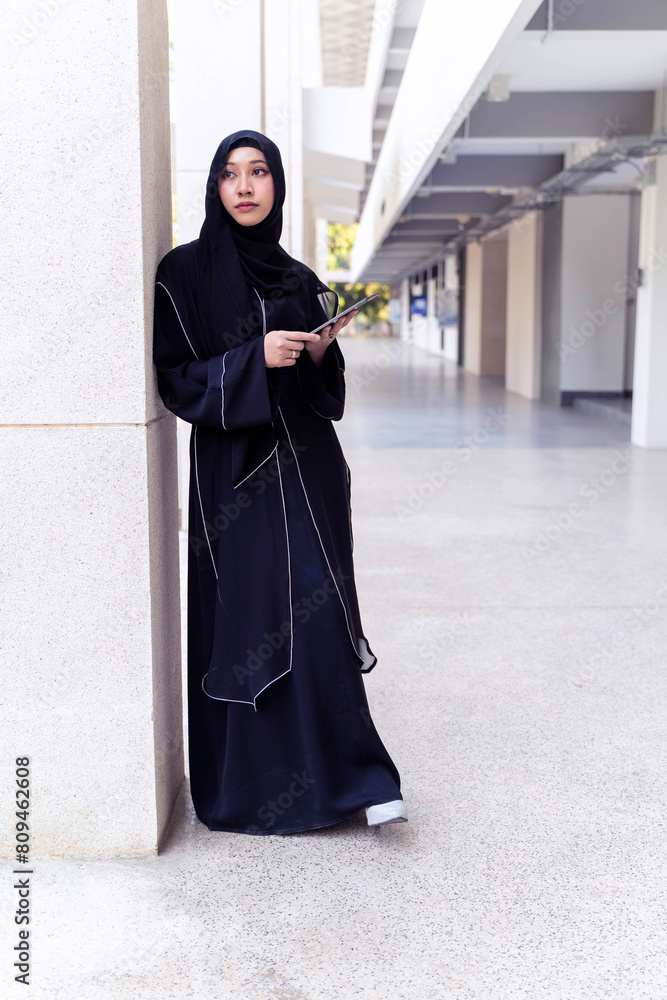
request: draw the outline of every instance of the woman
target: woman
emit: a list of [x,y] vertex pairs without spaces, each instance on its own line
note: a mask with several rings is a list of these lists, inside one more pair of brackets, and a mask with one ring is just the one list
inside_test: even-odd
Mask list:
[[349,471],[331,422],[342,417],[344,402],[344,360],[335,336],[350,317],[335,322],[320,335],[307,332],[333,316],[338,299],[309,268],[289,256],[279,245],[286,184],[279,150],[265,135],[245,130],[224,138],[213,159],[206,191],[206,215],[199,239],[171,250],[160,263],[156,279],[154,354],[160,394],[167,408],[192,424],[189,523],[188,615],[188,698],[191,787],[196,814],[210,829],[258,834],[289,833],[332,825],[365,808],[370,825],[407,819],[398,774],[371,721],[361,675],[376,663],[361,626],[353,573]]

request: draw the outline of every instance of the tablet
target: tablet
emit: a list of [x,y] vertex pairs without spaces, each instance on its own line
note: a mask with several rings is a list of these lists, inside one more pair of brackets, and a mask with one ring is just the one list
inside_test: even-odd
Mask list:
[[372,294],[347,307],[336,315],[336,316],[328,320],[309,332],[312,333],[318,333],[325,328],[334,324],[339,319],[354,310],[360,309],[381,293],[379,291]]

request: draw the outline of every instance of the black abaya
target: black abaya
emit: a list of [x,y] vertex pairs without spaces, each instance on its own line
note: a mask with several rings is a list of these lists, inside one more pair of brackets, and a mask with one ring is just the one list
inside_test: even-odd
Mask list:
[[[370,805],[400,798],[400,777],[375,728],[369,710],[358,660],[348,637],[344,615],[311,518],[294,464],[285,467],[282,474],[289,535],[294,621],[292,669],[258,698],[256,713],[250,706],[210,700],[203,692],[197,671],[189,674],[189,747],[193,798],[197,814],[213,830],[284,834],[331,825]],[[279,436],[288,446],[284,430]]]
[[[344,405],[344,359],[337,340],[332,340],[319,369],[304,348],[295,366],[273,369],[265,367],[263,336],[269,329],[310,330],[330,316],[323,305],[330,293],[311,270],[279,251],[294,267],[288,271],[266,266],[264,277],[280,272],[292,286],[285,295],[270,284],[250,287],[215,201],[207,198],[207,218],[198,241],[173,249],[160,263],[156,280],[154,351],[160,394],[167,407],[192,424],[188,572],[188,704],[191,789],[197,815],[212,829],[264,834],[312,829],[337,822],[365,807],[401,798],[399,776],[372,723],[360,674],[376,664],[361,625],[353,571],[349,471],[331,421],[341,418]],[[285,184],[276,148],[260,137],[270,163],[281,207]],[[213,160],[209,190],[229,147],[228,136]]]

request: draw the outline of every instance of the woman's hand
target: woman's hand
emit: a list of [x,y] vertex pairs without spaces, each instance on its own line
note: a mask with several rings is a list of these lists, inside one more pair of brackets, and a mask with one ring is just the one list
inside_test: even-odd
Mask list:
[[358,310],[355,309],[343,317],[337,320],[330,326],[326,327],[316,336],[317,342],[306,343],[306,348],[317,366],[321,365],[325,353],[333,338],[337,335],[339,331],[345,327],[356,314]]
[[309,342],[317,342],[321,339],[318,334],[312,334],[308,332],[299,332],[279,330],[275,330],[267,333],[264,338],[265,365],[269,368],[278,367],[287,367],[295,365],[299,355],[305,343],[307,347]]

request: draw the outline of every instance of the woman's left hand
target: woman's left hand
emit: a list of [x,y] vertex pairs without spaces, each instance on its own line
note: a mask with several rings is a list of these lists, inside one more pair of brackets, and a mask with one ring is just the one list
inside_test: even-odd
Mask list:
[[358,310],[356,309],[332,323],[332,325],[324,328],[319,335],[319,341],[314,341],[306,342],[304,346],[319,368],[321,364],[325,353],[332,340],[350,321],[356,314]]

